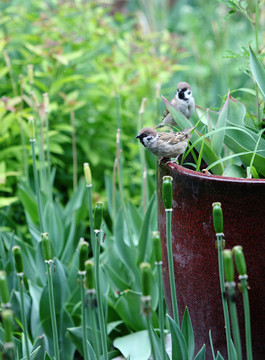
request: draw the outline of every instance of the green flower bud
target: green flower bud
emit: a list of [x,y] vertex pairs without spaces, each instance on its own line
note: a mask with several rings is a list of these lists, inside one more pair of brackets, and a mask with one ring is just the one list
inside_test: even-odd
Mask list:
[[161,242],[160,233],[157,231],[153,231],[155,232],[152,232],[153,245],[154,247],[155,259],[156,263],[158,263],[162,262],[162,253]]
[[28,67],[28,75],[29,83],[32,84],[34,83],[34,77],[33,66],[34,65],[30,64],[26,67]]
[[239,275],[246,275],[247,271],[247,269],[244,255],[242,246],[234,246],[233,249],[234,256],[237,269]]
[[91,171],[90,167],[88,163],[85,163],[83,164],[85,177],[86,182],[86,186],[88,187],[92,186],[92,178]]
[[93,290],[95,288],[94,281],[94,272],[93,274],[94,262],[92,260],[88,260],[85,262],[86,278],[86,286],[88,290]]
[[29,130],[30,140],[35,140],[35,126],[33,117],[29,117],[28,122],[29,120]]
[[3,325],[5,332],[5,342],[8,343],[12,342],[13,323],[13,312],[10,310],[6,309],[2,311],[2,315]]
[[45,260],[50,260],[52,258],[51,253],[51,246],[49,238],[49,234],[46,232],[41,234],[41,242],[43,255]]
[[94,211],[94,229],[96,230],[100,230],[102,222],[103,216],[103,203],[101,202],[97,202]]
[[220,202],[216,202],[212,204],[213,208],[213,223],[216,234],[224,233],[223,232],[223,215],[222,211],[221,204]]
[[166,210],[167,209],[172,209],[172,184],[173,178],[170,176],[164,176],[163,179],[162,192],[163,202]]
[[231,282],[234,281],[234,272],[233,255],[232,250],[225,249],[227,250],[223,250],[224,268],[225,278],[227,282]]
[[18,246],[14,246],[12,249],[14,255],[15,263],[16,270],[18,274],[20,274],[24,272],[23,267],[23,261],[21,252],[21,248]]
[[88,258],[88,243],[84,241],[82,241],[80,242],[79,253],[79,271],[85,271],[85,262]]
[[9,301],[9,293],[7,281],[6,276],[6,272],[4,271],[0,271],[0,290],[2,302],[3,304],[7,304]]
[[151,294],[151,267],[149,263],[144,262],[140,264],[140,268],[142,276],[142,290],[143,296],[150,296]]

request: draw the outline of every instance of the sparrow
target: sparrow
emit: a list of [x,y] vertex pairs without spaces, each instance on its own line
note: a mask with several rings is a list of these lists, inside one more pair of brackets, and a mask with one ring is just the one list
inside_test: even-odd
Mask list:
[[[186,117],[189,119],[192,115],[195,109],[195,102],[193,97],[191,88],[189,84],[185,82],[181,82],[177,84],[177,91],[175,97],[170,101],[171,105],[172,105]],[[162,121],[158,126],[157,124],[156,128],[160,128],[165,126],[168,125],[176,125],[176,123],[169,111],[166,109],[163,115],[163,117]]]
[[136,136],[145,147],[155,155],[161,157],[171,158],[175,157],[175,162],[179,156],[184,152],[187,146],[188,141],[192,136],[191,131],[196,127],[191,127],[180,132],[158,132],[151,128],[146,127],[141,130],[137,136]]

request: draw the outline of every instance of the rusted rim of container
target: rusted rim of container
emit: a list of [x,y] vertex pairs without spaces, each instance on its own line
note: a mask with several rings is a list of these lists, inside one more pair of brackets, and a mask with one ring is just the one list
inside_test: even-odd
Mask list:
[[160,166],[165,166],[171,170],[172,171],[174,171],[188,175],[192,177],[195,177],[202,180],[216,181],[229,182],[238,183],[243,184],[241,183],[254,184],[265,184],[265,179],[242,178],[231,177],[227,177],[218,175],[208,174],[188,169],[173,162],[169,162],[168,164],[162,161]]

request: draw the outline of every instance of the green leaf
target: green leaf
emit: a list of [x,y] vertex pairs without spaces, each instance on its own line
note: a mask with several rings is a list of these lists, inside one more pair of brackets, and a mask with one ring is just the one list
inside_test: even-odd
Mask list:
[[192,324],[189,313],[188,309],[186,306],[182,322],[182,326],[181,331],[185,339],[187,347],[188,353],[188,359],[191,360],[193,359],[195,345],[194,338],[194,334]]
[[[212,137],[212,149],[218,157],[220,155],[223,149],[224,138],[225,136],[225,131],[221,131],[221,132],[214,133]],[[228,108],[230,93],[228,93],[227,98],[222,108],[221,109],[215,128],[217,129],[225,127],[227,122]]]
[[[43,359],[40,355],[39,353],[41,349],[41,346],[38,346],[30,355],[30,360],[41,360]],[[27,360],[27,356],[26,356],[21,359],[22,360]]]
[[241,166],[233,164],[233,165],[228,166],[225,170],[223,176],[229,177],[246,178],[246,172]]
[[142,330],[146,328],[146,323],[144,318],[141,312],[141,294],[128,290],[121,293],[120,296],[116,302],[114,308],[126,325],[136,331]]
[[148,331],[147,330],[143,330],[143,331],[136,332],[122,337],[116,338],[113,343],[114,346],[119,349],[122,354],[126,359],[129,355],[130,356],[130,360],[144,360],[148,359],[151,353],[151,347],[149,339]]
[[262,94],[264,99],[265,99],[265,72],[264,68],[256,56],[251,47],[250,48],[250,64],[251,70],[256,81]]
[[[163,359],[163,355],[162,351],[161,340],[157,334],[154,330],[155,329],[151,328],[151,333],[152,339],[154,346],[154,350],[157,359]],[[169,360],[169,357],[167,353],[166,354],[166,359]],[[161,334],[161,336],[164,336],[164,334]]]
[[[152,246],[151,240],[150,236],[148,240],[148,238],[150,219],[150,217],[152,213],[152,210],[154,202],[156,195],[154,194],[151,199],[148,205],[147,211],[146,211],[142,225],[141,230],[139,241],[138,249],[139,253],[138,257],[137,264],[139,264],[144,261],[147,261],[147,254],[149,249],[150,251],[150,246]],[[149,248],[148,250],[148,246],[149,244]]]
[[172,360],[188,360],[188,352],[186,342],[184,337],[179,327],[173,319],[168,315],[167,315],[169,320],[171,336],[172,340]]
[[197,354],[195,358],[193,359],[196,360],[205,360],[206,350],[205,344],[204,344],[201,349]]
[[216,360],[224,360],[224,359],[220,353],[218,350],[217,355],[215,359]]

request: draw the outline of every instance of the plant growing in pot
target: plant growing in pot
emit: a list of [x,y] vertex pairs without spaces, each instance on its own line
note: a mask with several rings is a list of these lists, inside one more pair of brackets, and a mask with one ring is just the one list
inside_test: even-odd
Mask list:
[[[263,302],[265,269],[263,257],[265,250],[264,234],[265,230],[264,214],[265,210],[265,140],[258,91],[265,97],[265,71],[254,51],[249,47],[250,69],[256,82],[257,116],[250,115],[244,104],[233,98],[230,92],[226,95],[223,105],[219,111],[197,108],[199,120],[192,137],[192,144],[182,158],[180,164],[160,162],[157,176],[159,228],[163,245],[163,260],[165,264],[164,281],[167,302],[170,302],[170,289],[167,271],[166,218],[162,198],[162,180],[164,176],[171,176],[173,180],[172,246],[173,250],[176,290],[178,295],[178,303],[181,317],[187,305],[193,322],[197,351],[206,341],[208,352],[206,358],[211,358],[208,333],[211,329],[214,348],[225,355],[225,332],[216,264],[217,254],[214,243],[215,235],[212,223],[212,209],[210,204],[217,201],[221,202],[225,219],[224,232],[226,240],[226,247],[231,248],[240,243],[244,248],[249,271],[251,320],[254,358],[259,359],[265,358],[264,335],[265,311]],[[163,98],[167,108],[181,129],[187,128],[195,125]],[[243,332],[244,325],[242,300],[239,296],[238,303],[239,325]],[[205,172],[198,172],[204,168]],[[191,156],[192,162],[187,155]]]

